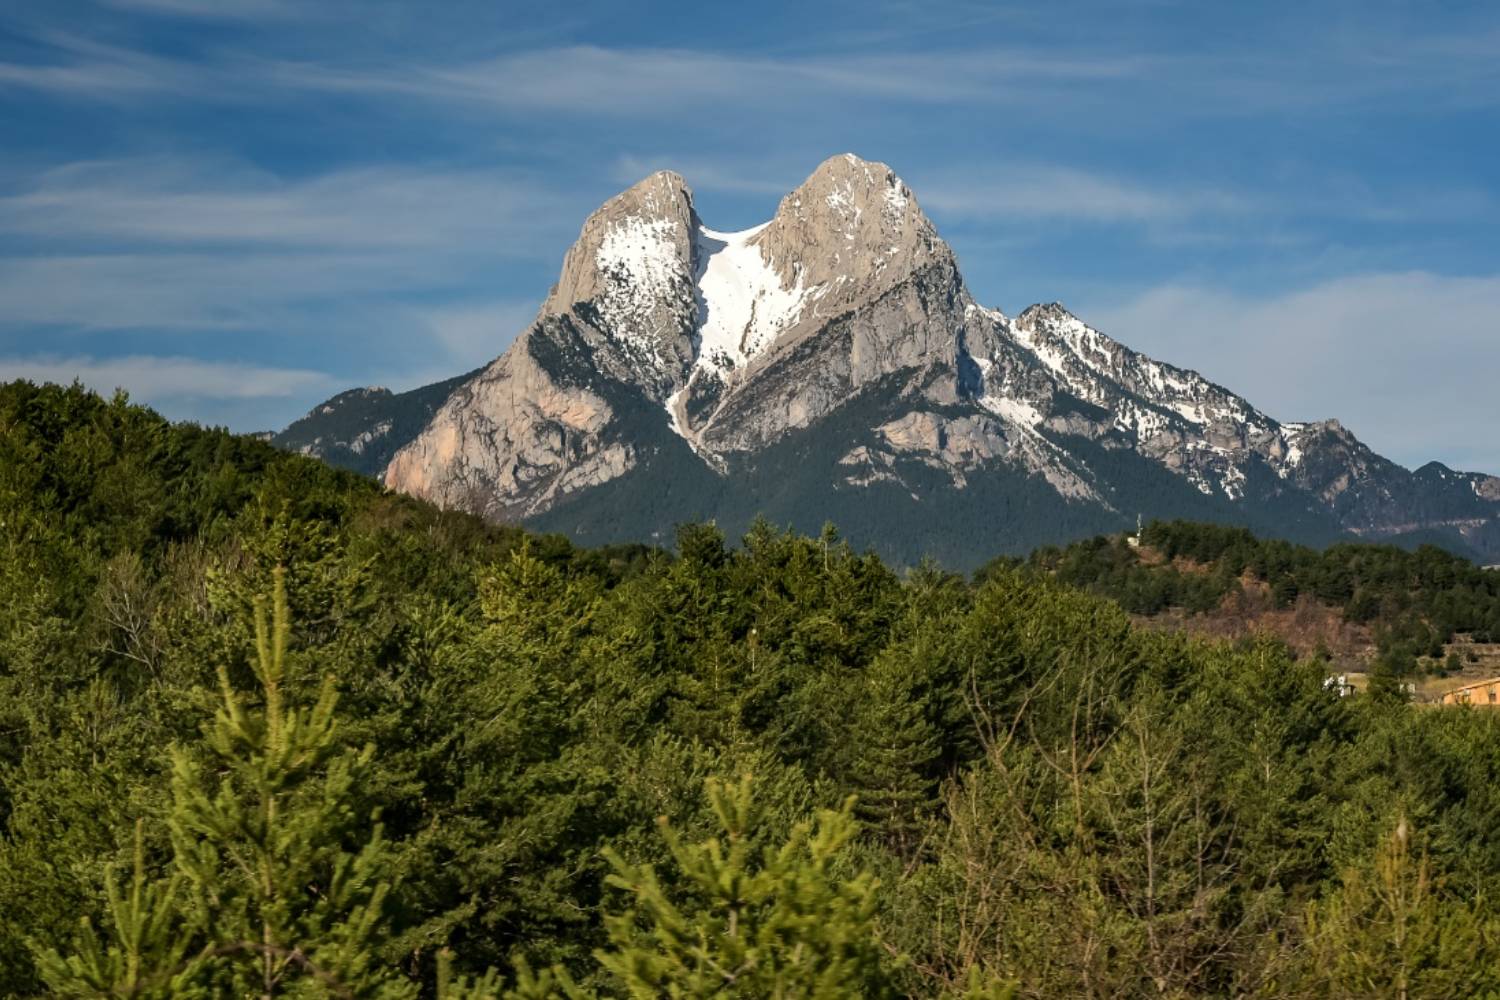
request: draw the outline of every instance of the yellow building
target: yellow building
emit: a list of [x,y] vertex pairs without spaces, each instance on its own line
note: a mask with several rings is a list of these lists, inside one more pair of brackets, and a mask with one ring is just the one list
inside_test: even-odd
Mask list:
[[1500,678],[1493,678],[1449,690],[1443,693],[1440,700],[1442,704],[1465,704],[1490,706],[1500,708]]

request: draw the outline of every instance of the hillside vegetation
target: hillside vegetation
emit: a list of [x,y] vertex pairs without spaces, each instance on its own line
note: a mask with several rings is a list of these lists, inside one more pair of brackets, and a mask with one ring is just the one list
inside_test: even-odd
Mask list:
[[[1320,550],[1276,540],[1261,540],[1242,528],[1174,521],[1149,523],[1135,540],[1125,536],[1098,537],[1066,546],[1041,548],[1025,560],[998,560],[991,568],[1024,566],[1076,587],[1111,598],[1132,614],[1150,617],[1176,611],[1199,617],[1201,624],[1238,618],[1247,626],[1259,625],[1290,638],[1296,622],[1267,613],[1308,604],[1332,611],[1336,619],[1369,638],[1373,671],[1386,678],[1407,678],[1422,673],[1453,673],[1480,659],[1475,647],[1500,642],[1500,572],[1483,569],[1438,547],[1422,546],[1411,552],[1391,545],[1339,544]],[[1469,655],[1460,655],[1453,643],[1461,637]],[[1321,633],[1310,649],[1326,641]]]
[[[929,565],[901,575],[825,533],[807,538],[759,524],[733,543],[708,524],[681,527],[673,554],[634,546],[596,551],[434,510],[353,475],[222,432],[172,425],[123,399],[17,382],[0,389],[0,996],[875,997],[1483,996],[1500,982],[1500,716],[1470,709],[1413,711],[1395,686],[1344,700],[1325,688],[1323,664],[1270,640],[1223,644],[1133,626],[1126,609],[1077,585],[1129,595],[1087,561],[1114,564],[1111,546],[1040,553],[1033,564],[995,564],[972,582]],[[1453,586],[1397,599],[1392,550],[1351,547],[1347,603],[1398,601],[1429,628],[1479,629],[1460,596],[1493,581],[1452,562]],[[1170,548],[1186,526],[1155,526],[1149,544],[1170,559],[1213,565],[1231,549]],[[1404,571],[1437,566],[1424,550]]]

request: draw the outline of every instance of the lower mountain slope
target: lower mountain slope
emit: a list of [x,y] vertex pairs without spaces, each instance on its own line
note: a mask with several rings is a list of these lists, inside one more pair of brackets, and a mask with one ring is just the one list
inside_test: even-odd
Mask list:
[[[1058,438],[1109,486],[1107,507],[1086,500],[1063,498],[1042,478],[1002,464],[965,470],[961,488],[955,488],[951,468],[939,460],[937,448],[897,452],[879,463],[877,476],[852,470],[845,456],[878,452],[887,442],[876,428],[891,422],[890,387],[877,383],[816,425],[790,433],[768,447],[731,458],[719,469],[708,468],[680,438],[661,427],[653,409],[615,404],[621,445],[632,447],[637,463],[626,473],[592,489],[572,493],[525,522],[539,530],[557,532],[582,545],[669,540],[680,523],[713,520],[732,538],[744,533],[759,518],[801,533],[815,534],[831,522],[855,549],[871,549],[899,565],[913,565],[928,557],[953,570],[972,570],[994,554],[1023,554],[1037,547],[1123,529],[1135,522],[1121,510],[1152,510],[1169,517],[1234,524],[1319,547],[1347,536],[1333,517],[1296,492],[1267,490],[1267,502],[1251,509],[1203,492],[1134,452],[1104,448],[1091,440]],[[1254,475],[1278,482],[1269,472],[1251,471]]]
[[382,475],[395,453],[417,436],[455,389],[471,380],[477,372],[472,372],[396,394],[381,386],[349,390],[332,397],[269,439],[272,444],[283,449],[318,458],[334,466],[377,477]]

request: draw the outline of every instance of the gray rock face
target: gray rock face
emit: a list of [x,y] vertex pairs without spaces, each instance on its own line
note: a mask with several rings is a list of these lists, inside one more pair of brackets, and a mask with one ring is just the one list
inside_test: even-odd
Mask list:
[[567,253],[559,280],[542,306],[541,316],[581,315],[606,336],[635,366],[629,376],[659,388],[674,386],[692,360],[697,311],[693,296],[695,235],[699,226],[690,191],[680,175],[664,171],[655,173],[609,201],[588,218],[577,242]]
[[330,464],[369,475],[382,474],[397,450],[422,430],[451,392],[478,373],[473,372],[397,395],[379,386],[349,390],[331,398],[279,433],[266,436],[278,447],[318,458]]
[[388,485],[445,506],[476,511],[492,517],[521,517],[543,508],[566,493],[608,481],[631,468],[635,459],[628,446],[602,438],[614,415],[606,400],[582,387],[562,384],[539,365],[531,349],[547,328],[539,325],[524,333],[510,351],[453,394],[420,435],[397,453],[384,474]]
[[1057,303],[1033,306],[1013,318],[974,302],[949,249],[904,183],[886,166],[846,155],[831,158],[782,200],[769,223],[741,233],[720,233],[705,227],[681,176],[657,172],[611,200],[588,218],[536,320],[501,358],[460,387],[389,463],[384,480],[394,488],[496,517],[532,517],[571,495],[606,485],[642,465],[641,412],[680,438],[719,475],[793,435],[835,419],[853,400],[872,401],[877,413],[832,460],[838,488],[854,492],[894,484],[920,495],[905,469],[936,471],[956,491],[992,469],[1037,478],[1065,502],[1133,517],[1135,510],[1115,510],[1118,484],[1079,454],[1130,454],[1214,500],[1247,507],[1287,497],[1326,512],[1346,530],[1376,536],[1445,525],[1467,531],[1500,518],[1500,479],[1445,470],[1413,473],[1377,456],[1335,422],[1284,425],[1196,373],[1152,360],[1090,328]]
[[905,185],[886,164],[867,162],[847,154],[824,161],[805,182],[782,200],[774,218],[756,237],[764,257],[788,287],[798,283],[828,290],[819,302],[822,317],[874,301],[933,264],[953,271],[954,257]]
[[[682,399],[674,401],[675,425],[700,453],[714,457],[761,448],[793,429],[810,426],[865,386],[895,372],[921,369],[935,362],[952,371],[967,297],[952,254],[903,182],[887,166],[846,155],[829,159],[782,201],[774,218],[745,241],[754,265],[765,267],[777,294],[789,298],[771,337],[736,340],[737,346],[748,346],[724,363],[696,366]],[[757,325],[765,315],[745,313],[734,326]],[[700,259],[697,272],[701,290],[709,263]],[[700,293],[699,302],[708,306],[709,294]]]
[[[693,291],[694,237],[698,225],[690,191],[677,174],[659,171],[604,204],[585,223],[535,321],[499,359],[452,395],[422,432],[396,454],[383,474],[389,487],[494,518],[523,518],[548,506],[566,494],[617,478],[635,466],[634,452],[628,443],[605,438],[615,412],[590,385],[600,378],[628,386],[659,403],[681,384],[692,361],[697,314]],[[540,358],[579,358],[575,365],[545,365]]]

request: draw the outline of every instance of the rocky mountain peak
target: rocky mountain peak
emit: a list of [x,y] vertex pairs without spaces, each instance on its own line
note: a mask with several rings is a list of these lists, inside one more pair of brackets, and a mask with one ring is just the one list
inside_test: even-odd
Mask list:
[[695,237],[699,224],[690,188],[679,173],[659,170],[608,201],[588,217],[577,240],[564,259],[561,275],[542,307],[542,315],[560,316],[581,307],[590,311],[590,319],[641,358],[662,370],[678,368],[691,356],[691,339],[696,319],[693,298]]
[[1065,322],[1076,318],[1062,303],[1054,301],[1047,303],[1039,303],[1026,307],[1017,317],[1017,322],[1034,327],[1041,324]]
[[935,262],[952,263],[952,253],[922,211],[909,187],[886,165],[845,154],[825,160],[802,184],[782,199],[774,218],[758,238],[767,259],[789,285],[799,280],[806,286],[828,286],[828,303],[862,297],[900,282],[916,270]]
[[[1500,479],[1460,473],[1411,474],[1374,454],[1335,421],[1283,424],[1204,376],[1142,355],[1083,322],[1057,301],[1034,304],[1012,319],[972,300],[950,251],[908,187],[887,165],[845,154],[821,163],[762,226],[724,233],[706,227],[682,176],[659,171],[608,201],[587,219],[538,318],[498,361],[457,387],[385,467],[389,486],[497,517],[551,518],[558,527],[620,532],[624,523],[657,531],[674,520],[751,509],[780,497],[818,511],[861,510],[893,531],[906,530],[909,517],[960,511],[972,530],[986,531],[1034,510],[1047,525],[1083,516],[1105,526],[1130,522],[1134,513],[1303,519],[1315,531],[1390,535],[1422,529],[1453,531],[1500,551]],[[333,442],[358,459],[400,442],[402,429],[371,408],[368,433],[319,433],[310,446]]]

